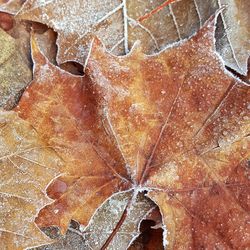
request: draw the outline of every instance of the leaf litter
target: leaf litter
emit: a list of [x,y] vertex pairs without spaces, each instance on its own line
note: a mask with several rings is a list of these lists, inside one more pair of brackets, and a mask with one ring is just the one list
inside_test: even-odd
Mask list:
[[177,0],[173,1],[155,0],[143,0],[107,0],[103,3],[96,1],[78,1],[73,2],[65,0],[61,1],[50,1],[28,0],[18,14],[19,18],[30,20],[43,23],[54,29],[59,34],[57,42],[59,49],[57,59],[59,63],[72,60],[83,63],[87,56],[93,36],[101,37],[108,50],[118,55],[129,52],[136,40],[140,40],[145,53],[149,54],[162,50],[165,46],[189,37],[195,33],[215,11],[224,5],[226,8],[221,14],[219,30],[216,35],[217,41],[217,48],[228,66],[240,73],[246,75],[247,73],[247,61],[250,54],[249,34],[250,34],[248,27],[250,6],[248,0],[234,1],[235,0],[223,1],[214,0],[210,1],[192,0]]
[[[224,70],[224,66],[214,47],[214,33],[206,32],[202,41],[201,30],[190,40],[175,44],[153,57],[148,57],[142,52],[151,53],[164,49],[166,44],[181,41],[198,30],[211,14],[222,5],[216,1],[203,2],[197,1],[125,1],[112,12],[120,21],[116,23],[122,38],[112,46],[107,45],[111,34],[106,31],[107,39],[101,36],[109,51],[118,54],[127,53],[138,38],[142,40],[141,46],[136,45],[126,57],[118,58],[107,53],[93,36],[87,36],[85,40],[92,44],[92,49],[88,52],[88,42],[82,48],[85,52],[79,56],[63,54],[65,61],[72,60],[84,63],[87,75],[83,77],[76,77],[51,64],[46,57],[56,66],[56,49],[53,44],[56,38],[51,30],[41,36],[34,34],[33,40],[34,79],[23,95],[21,103],[27,112],[23,118],[28,119],[36,129],[41,137],[67,162],[66,174],[53,181],[47,190],[48,196],[56,201],[40,211],[36,221],[41,228],[52,225],[57,225],[65,236],[60,236],[57,243],[43,247],[45,249],[79,247],[86,246],[87,249],[117,249],[118,243],[122,249],[126,249],[140,233],[139,228],[148,213],[155,208],[155,203],[160,207],[164,226],[164,245],[176,249],[193,246],[200,247],[209,246],[238,248],[248,246],[248,229],[243,222],[247,220],[249,183],[247,167],[249,156],[249,86],[238,80]],[[247,36],[247,30],[236,29],[235,22],[244,29],[246,20],[247,6],[243,3],[231,3],[218,21],[216,37],[216,47],[228,66],[242,74],[246,74],[246,60],[249,52],[247,43],[242,42],[240,54],[236,48],[241,42],[233,44],[229,42],[237,30],[242,35],[236,37],[244,40]],[[147,190],[148,196],[156,203],[151,202],[139,192],[142,202],[137,204],[137,199],[126,199],[126,193]],[[129,211],[135,209],[137,205],[142,214],[131,219]],[[164,86],[164,79],[177,82],[178,88]],[[54,222],[46,222],[46,213],[51,213],[54,205]],[[72,218],[81,223],[76,230],[68,226]],[[244,10],[239,18],[243,21],[235,21],[235,11],[238,7]],[[109,182],[120,178],[122,182],[109,190]],[[199,129],[202,110],[206,115],[212,110]],[[97,186],[96,190],[87,189],[81,192],[82,185]],[[169,108],[169,114],[165,113],[161,106],[165,101]],[[98,169],[85,172],[86,166],[95,166],[97,162]],[[170,53],[174,48],[179,62],[172,58]],[[195,63],[181,56],[179,50],[187,57],[193,56]],[[96,192],[94,203],[86,195]],[[122,199],[123,209],[114,208]],[[71,65],[67,64],[60,67],[71,71]],[[105,21],[101,26],[106,29],[111,24]],[[104,179],[95,174],[104,171],[105,175]],[[193,44],[199,52],[197,56],[192,49]],[[79,162],[78,156],[83,156],[86,162]],[[57,58],[61,64],[60,52],[60,43]],[[36,39],[42,50],[44,55],[38,50]],[[157,90],[148,88],[150,82]],[[133,71],[143,73],[135,77]],[[184,51],[185,43],[189,44],[189,48]],[[199,53],[206,57],[199,59]],[[108,169],[100,167],[104,163]],[[95,184],[95,179],[99,178],[99,183]],[[139,238],[137,246],[142,246]],[[12,238],[10,245],[17,240]],[[186,118],[179,121],[178,116]],[[3,23],[8,31],[7,22]],[[76,194],[80,201],[75,201]],[[220,85],[215,87],[216,80]],[[218,213],[222,219],[218,221]],[[159,25],[165,29],[158,29]],[[43,85],[37,88],[36,84]],[[83,200],[87,198],[88,204]],[[19,240],[19,244],[25,243]]]

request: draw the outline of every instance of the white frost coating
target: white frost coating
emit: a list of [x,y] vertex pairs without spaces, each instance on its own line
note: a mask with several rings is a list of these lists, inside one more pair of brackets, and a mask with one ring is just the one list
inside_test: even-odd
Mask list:
[[35,9],[37,7],[41,7],[42,6],[43,7],[55,1],[56,0],[36,0],[36,2]]
[[[127,199],[125,200],[117,200],[116,197],[118,196],[125,195],[131,193],[132,190],[129,190],[125,191],[117,192],[108,198],[97,208],[84,229],[82,236],[84,240],[84,245],[85,243],[86,247],[91,247],[91,244],[94,244],[95,246],[102,245],[106,240],[110,233],[112,233],[113,227],[112,223],[113,223],[114,218],[115,219],[119,221],[119,216],[125,208],[127,203]],[[101,224],[103,225],[105,224],[105,230],[104,228],[100,228],[96,222],[95,224],[95,220],[99,221],[104,219],[102,215],[103,211],[106,214],[110,213],[111,217],[107,219],[105,216],[105,221],[106,222]],[[109,212],[106,211],[108,208]],[[97,224],[97,227],[94,226]]]
[[84,229],[85,231],[87,227],[88,228],[92,223],[93,225],[93,221],[95,216],[105,203],[115,197],[116,195],[129,193],[129,192],[133,191],[133,188],[132,188],[130,189],[129,189],[125,191],[120,191],[115,193],[106,199],[95,211],[90,219],[88,223],[85,227]]
[[163,245],[166,250],[167,248],[168,244],[169,246],[169,241],[167,239],[168,231],[166,225],[163,225],[162,230],[163,228]]
[[123,0],[123,13],[124,29],[124,41],[125,53],[127,54],[129,52],[128,43],[128,20],[127,9],[127,5],[126,1],[128,0]]

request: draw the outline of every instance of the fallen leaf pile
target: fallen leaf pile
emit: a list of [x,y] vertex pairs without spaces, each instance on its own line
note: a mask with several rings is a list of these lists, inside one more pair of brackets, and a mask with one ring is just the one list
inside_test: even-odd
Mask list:
[[0,0],[0,164],[0,250],[21,249],[53,250],[90,249],[131,249],[248,249],[250,244],[250,95],[248,61],[250,53],[249,1],[151,0],[60,1],[52,0]]

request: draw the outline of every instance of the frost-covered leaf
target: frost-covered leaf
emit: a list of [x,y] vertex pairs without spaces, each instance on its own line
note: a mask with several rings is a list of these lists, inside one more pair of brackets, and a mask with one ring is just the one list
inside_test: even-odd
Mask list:
[[[148,199],[141,193],[139,193],[133,196],[132,192],[128,193],[116,195],[112,198],[97,211],[90,223],[83,233],[83,247],[86,249],[100,249],[106,245],[106,248],[111,250],[122,249],[126,250],[133,240],[137,238],[140,232],[139,227],[142,220],[154,209],[155,205],[152,201]],[[121,223],[121,225],[116,231],[115,227]],[[126,210],[126,209],[130,203],[130,207]],[[125,218],[124,210],[127,214]]]
[[88,71],[98,90],[104,92],[105,107],[121,150],[136,182],[150,190],[149,195],[160,207],[167,230],[165,243],[169,243],[169,249],[182,249],[219,246],[223,247],[244,248],[249,245],[249,211],[247,194],[249,190],[249,170],[246,165],[250,155],[250,87],[239,81],[226,73],[223,64],[214,51],[214,23],[210,22],[192,38],[185,42],[154,56],[147,56],[141,52],[140,47],[136,49],[127,57],[118,58],[107,53],[97,42],[93,46],[88,65]]
[[29,61],[25,52],[23,52],[24,48],[22,43],[17,39],[13,38],[0,28],[0,48],[1,52],[0,57],[0,106],[6,109],[11,109],[16,103],[18,99],[23,88],[30,82],[32,77],[32,73]]
[[[184,31],[186,32],[185,37],[188,36],[199,28],[197,21],[197,15],[194,4],[178,7],[173,7],[181,10],[174,15],[172,9],[167,5],[162,10],[142,21],[139,20],[140,17],[167,2],[172,2],[174,1],[154,0],[156,1],[146,0],[106,0],[101,3],[96,0],[79,1],[75,2],[65,0],[59,1],[50,1],[28,0],[18,15],[21,18],[39,22],[46,24],[54,29],[59,34],[57,43],[59,47],[58,56],[59,63],[70,60],[76,60],[82,64],[87,55],[94,35],[100,37],[108,49],[116,54],[128,53],[135,41],[139,39],[142,43],[143,50],[147,53],[158,51],[167,44],[177,41],[180,37],[179,31],[175,21],[176,17],[180,22],[180,26],[186,23],[186,19],[187,15],[192,15],[196,18],[194,22],[189,22],[185,27]],[[184,17],[182,10],[185,10],[186,15]],[[190,4],[191,0],[188,0],[188,4]],[[188,10],[184,8],[188,6]]]
[[[152,56],[146,56],[138,45],[127,57],[116,57],[107,52],[98,40],[94,40],[91,52],[86,69],[87,74],[84,78],[73,76],[51,65],[39,51],[33,39],[33,57],[35,61],[35,79],[22,97],[17,109],[21,116],[30,122],[67,163],[67,176],[56,180],[48,189],[49,196],[57,200],[41,210],[37,219],[38,226],[58,225],[65,233],[71,218],[86,226],[97,208],[109,197],[116,193],[128,190],[134,193],[144,191],[159,205],[165,225],[165,244],[169,244],[170,249],[206,248],[211,247],[245,249],[249,244],[249,208],[248,203],[249,183],[249,170],[247,166],[250,155],[250,120],[249,116],[250,102],[250,87],[226,72],[223,63],[215,50],[214,40],[215,20],[211,19],[194,37]],[[125,221],[132,203],[128,202],[124,213]],[[117,230],[124,224],[119,222],[110,237],[115,237]]]
[[242,74],[246,74],[247,70],[247,62],[250,52],[249,18],[250,4],[248,0],[229,0],[231,1],[224,0],[220,1],[216,0],[153,0],[106,0],[102,2],[90,0],[77,2],[64,0],[59,1],[51,0],[46,1],[34,0],[28,0],[19,14],[19,17],[26,19],[44,23],[53,28],[59,35],[57,43],[59,47],[58,59],[59,63],[70,60],[74,60],[83,63],[88,53],[91,42],[94,35],[100,37],[108,49],[116,54],[122,54],[129,51],[136,40],[141,40],[143,51],[147,53],[158,51],[167,45],[188,37],[198,31],[211,14],[214,14],[216,10],[224,5],[228,6],[222,14],[218,24],[217,44],[218,50],[221,54],[227,65]]
[[0,250],[17,249],[22,249],[33,246],[44,244],[52,241],[38,229],[34,222],[36,216],[40,209],[51,201],[46,195],[45,189],[50,182],[52,180],[60,174],[60,168],[64,162],[57,156],[53,149],[41,140],[32,126],[25,121],[19,118],[16,113],[4,111],[0,110],[0,219]]
[[240,73],[246,75],[247,73],[247,65],[248,59],[250,55],[250,30],[249,26],[250,20],[250,1],[246,0],[221,0],[219,6],[224,4],[226,7],[225,11],[222,12],[222,17],[219,21],[220,27],[218,24],[217,44],[217,48],[219,52],[222,56],[228,66]]
[[[125,209],[129,201],[132,197],[132,192],[126,192],[124,193],[116,194],[105,202],[103,206],[97,210],[87,227],[80,230],[69,229],[64,237],[57,242],[50,245],[37,248],[40,250],[53,250],[82,249],[93,249],[100,250],[108,241],[107,249],[111,249],[116,250],[116,249],[125,250],[130,245],[133,240],[137,238],[139,233],[140,222],[154,209],[155,205],[140,192],[136,197],[133,198],[133,204],[128,212],[126,219],[116,233],[113,233],[116,226],[122,218]],[[115,235],[111,238],[112,233]]]

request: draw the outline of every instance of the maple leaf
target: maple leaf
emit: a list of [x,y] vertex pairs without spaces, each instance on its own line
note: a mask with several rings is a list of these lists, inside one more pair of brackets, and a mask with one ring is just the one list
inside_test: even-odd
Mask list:
[[250,155],[250,121],[249,114],[250,88],[225,72],[222,62],[214,51],[214,23],[208,23],[194,37],[178,46],[167,50],[156,56],[145,56],[138,47],[128,57],[117,58],[109,54],[100,46],[93,46],[92,52],[88,65],[93,82],[105,93],[106,109],[110,114],[109,118],[115,132],[118,143],[127,163],[130,167],[137,184],[153,190],[148,194],[160,207],[167,230],[166,241],[171,249],[210,247],[218,245],[235,248],[245,247],[249,245],[249,228],[247,224],[249,217],[249,208],[247,204],[247,192],[249,192],[249,175],[247,159]]
[[34,222],[36,216],[40,209],[51,201],[46,195],[46,187],[50,181],[57,177],[60,173],[60,168],[64,162],[56,155],[52,148],[42,141],[30,124],[18,117],[16,113],[4,111],[0,110],[0,184],[0,215],[1,219],[0,226],[0,249],[22,249],[51,242],[52,241],[40,231]]
[[[94,211],[110,196],[117,192],[131,190],[137,194],[138,190],[148,190],[148,195],[160,208],[165,226],[165,243],[172,249],[209,247],[244,248],[249,245],[249,208],[247,204],[247,195],[249,191],[248,160],[250,156],[249,87],[225,71],[223,63],[215,50],[214,41],[215,19],[211,18],[195,36],[160,53],[152,56],[146,56],[138,46],[126,57],[116,57],[107,52],[98,40],[94,41],[87,66],[87,76],[83,78],[70,75],[51,65],[39,51],[33,39],[33,57],[35,61],[35,79],[22,97],[17,110],[23,118],[30,122],[67,163],[68,175],[54,182],[48,190],[50,197],[57,200],[41,210],[36,221],[39,226],[57,225],[65,231],[70,220],[74,219],[86,225]],[[106,248],[126,218],[133,203],[130,199],[118,224],[104,245]]]

